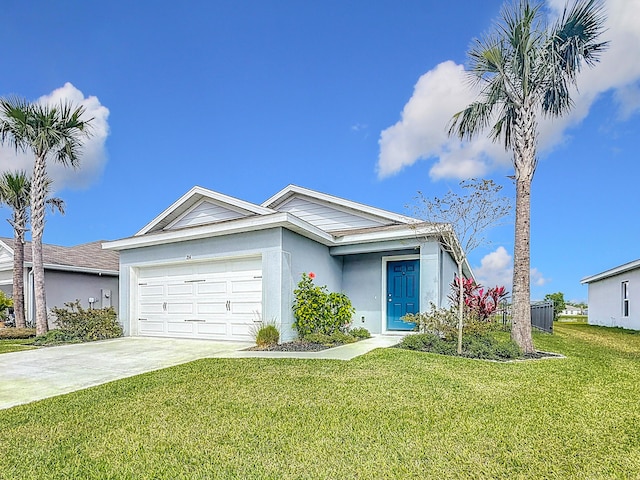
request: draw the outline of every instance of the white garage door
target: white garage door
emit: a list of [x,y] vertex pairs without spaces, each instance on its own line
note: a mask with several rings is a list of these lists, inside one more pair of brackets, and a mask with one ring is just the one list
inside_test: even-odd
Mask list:
[[138,335],[248,341],[252,340],[251,331],[255,321],[259,319],[262,307],[262,265],[260,256],[232,260],[141,268],[138,273]]

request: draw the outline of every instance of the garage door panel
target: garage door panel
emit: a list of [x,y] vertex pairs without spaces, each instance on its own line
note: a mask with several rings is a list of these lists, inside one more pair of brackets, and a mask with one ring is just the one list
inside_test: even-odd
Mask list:
[[226,337],[227,333],[227,325],[226,321],[212,322],[209,321],[204,323],[199,323],[196,325],[197,333],[201,335],[216,335]]
[[163,296],[165,291],[163,285],[150,285],[147,284],[143,285],[139,285],[141,298],[150,297],[154,297]]
[[194,290],[193,284],[189,283],[180,283],[176,284],[167,284],[167,296],[190,296],[194,294]]
[[139,333],[144,334],[153,334],[164,333],[165,323],[164,321],[144,321],[142,319],[139,323]]
[[225,295],[227,292],[227,281],[208,281],[205,283],[196,283],[196,294],[201,295],[220,294]]
[[189,322],[181,321],[167,321],[167,333],[172,334],[191,334],[195,333],[194,330],[194,324]]
[[261,311],[261,303],[256,301],[252,302],[242,302],[236,301],[231,303],[230,310],[233,315],[241,315],[245,316],[250,315],[255,315]]
[[164,314],[162,303],[154,302],[144,303],[140,303],[139,308],[139,312],[141,315]]
[[237,280],[231,282],[231,289],[232,293],[242,293],[257,292],[261,292],[262,288],[262,283],[260,279],[251,279],[249,280]]
[[230,334],[235,337],[245,337],[249,340],[253,338],[252,330],[253,322],[249,324],[243,323],[231,323],[231,329]]
[[196,305],[196,313],[204,315],[226,315],[227,313],[226,302],[203,302],[199,301]]
[[174,301],[170,303],[167,303],[166,308],[166,312],[170,315],[186,315],[194,313],[194,305],[193,301],[189,301],[181,302]]
[[253,257],[249,257],[245,258],[241,258],[232,260],[227,262],[227,272],[239,272],[260,271],[261,273],[262,267],[262,263],[261,258]]

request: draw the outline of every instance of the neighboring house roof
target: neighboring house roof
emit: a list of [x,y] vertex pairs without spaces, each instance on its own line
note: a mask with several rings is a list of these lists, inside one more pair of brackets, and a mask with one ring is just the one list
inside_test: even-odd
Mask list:
[[616,275],[635,269],[640,268],[640,259],[633,261],[613,268],[597,274],[583,278],[581,281],[582,284],[586,284],[601,280]]
[[[117,274],[119,270],[119,253],[115,251],[102,250],[102,241],[93,242],[70,247],[60,246],[47,244],[43,244],[43,260],[45,268],[61,270],[66,270],[112,274]],[[25,263],[32,264],[32,259],[31,242],[25,241]],[[10,238],[0,238],[0,246],[6,246],[10,251],[13,256],[14,239]]]

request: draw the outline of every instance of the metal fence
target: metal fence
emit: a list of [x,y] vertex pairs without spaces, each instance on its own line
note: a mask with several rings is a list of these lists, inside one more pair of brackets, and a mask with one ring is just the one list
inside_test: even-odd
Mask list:
[[[531,323],[533,327],[549,333],[553,333],[554,306],[552,301],[544,301],[531,304]],[[503,327],[506,331],[510,329],[511,319],[511,305],[503,305],[498,314],[497,318],[502,321]]]
[[531,320],[532,326],[538,329],[549,333],[553,333],[554,305],[552,301],[545,301],[531,305]]

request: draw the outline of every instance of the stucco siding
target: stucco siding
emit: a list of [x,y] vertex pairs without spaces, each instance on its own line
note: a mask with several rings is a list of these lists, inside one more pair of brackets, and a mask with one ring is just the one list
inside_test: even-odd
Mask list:
[[308,273],[312,272],[316,274],[315,285],[326,285],[329,291],[343,292],[342,257],[332,257],[329,252],[329,248],[316,242],[283,228],[282,234],[283,268],[282,287],[282,302],[281,317],[282,326],[281,335],[285,341],[294,338],[298,335],[292,327],[293,321],[292,307],[293,297],[292,292],[296,287],[303,273]]
[[[45,270],[46,300],[48,310],[55,307],[63,308],[65,303],[72,302],[79,299],[83,308],[88,309],[90,306],[88,302],[89,298],[96,298],[93,308],[101,308],[110,301],[117,313],[119,305],[118,277],[112,276],[60,271],[50,270]],[[107,291],[110,291],[110,297],[106,300],[102,298],[102,294]]]
[[[588,284],[588,323],[594,325],[626,328],[640,330],[640,268],[597,281]],[[623,281],[628,281],[629,295],[629,317],[623,317],[622,302],[622,285]]]
[[441,282],[440,305],[442,307],[447,307],[451,304],[448,296],[451,292],[451,284],[457,274],[457,266],[451,255],[440,247],[441,263]]
[[381,252],[373,253],[348,255],[344,256],[343,285],[344,291],[349,297],[356,311],[353,318],[353,327],[364,327],[372,333],[377,334],[383,332],[383,323],[386,319],[386,313],[382,314],[385,307],[383,287],[384,283],[383,278],[383,258],[393,255],[393,256],[416,255],[415,250],[407,250],[382,253]]

